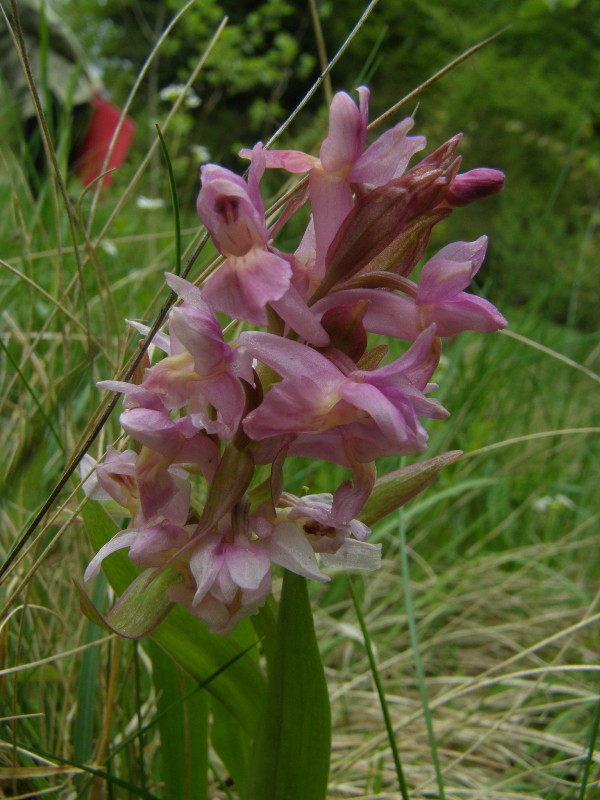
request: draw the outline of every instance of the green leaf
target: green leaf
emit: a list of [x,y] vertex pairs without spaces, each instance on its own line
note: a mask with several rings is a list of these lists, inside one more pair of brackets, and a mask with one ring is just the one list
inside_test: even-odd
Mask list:
[[184,800],[208,800],[208,699],[205,690],[193,692],[196,682],[175,664],[173,659],[157,645],[150,640],[149,649],[153,667],[152,676],[157,695],[158,726],[161,740],[161,776],[164,783],[164,796]]
[[285,571],[277,627],[273,666],[269,678],[268,696],[264,715],[255,741],[248,773],[248,784],[244,800],[322,800],[326,799],[331,741],[331,720],[327,686],[316,638],[305,578]]
[[[201,622],[179,605],[174,608],[169,617],[152,635],[153,640],[165,648],[188,673],[201,683],[217,673],[241,652],[242,648],[231,639],[211,634]],[[208,690],[215,695],[239,722],[246,733],[254,737],[256,731],[266,691],[264,676],[249,654],[244,654],[208,683]]]
[[[77,710],[73,738],[74,746],[73,757],[75,762],[81,764],[89,762],[92,758],[94,739],[94,724],[98,686],[98,670],[99,648],[91,646],[82,656],[77,698]],[[95,583],[92,601],[95,606],[101,605],[105,596],[107,587],[107,581],[102,574]],[[90,644],[98,639],[101,634],[96,626],[88,622],[85,629],[84,642]],[[86,798],[88,794],[87,790],[81,787],[81,778],[77,782],[80,798]]]
[[[210,680],[207,689],[221,701],[249,735],[253,736],[256,730],[266,690],[264,677],[258,666],[248,654],[236,658],[245,649],[232,639],[211,634],[204,624],[178,604],[152,634],[152,639],[160,645],[193,677],[199,682]],[[93,546],[97,550],[117,533],[119,528],[98,502],[87,502],[82,511],[82,515]],[[103,561],[103,570],[116,593],[122,594],[139,573],[124,551],[117,551]]]
[[250,757],[251,741],[228,710],[216,699],[212,697],[211,704],[212,723],[211,734],[211,740],[215,750],[234,782],[240,795],[243,795]]
[[375,483],[374,488],[359,516],[360,520],[369,526],[396,510],[428,487],[444,467],[454,462],[462,455],[462,451],[452,451],[392,472],[378,479]]

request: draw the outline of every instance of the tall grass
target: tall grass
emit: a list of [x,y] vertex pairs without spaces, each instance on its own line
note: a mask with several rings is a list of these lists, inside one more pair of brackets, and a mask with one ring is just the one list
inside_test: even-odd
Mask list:
[[[384,543],[384,566],[377,574],[354,582],[411,797],[437,797],[441,778],[447,798],[600,798],[600,755],[595,752],[595,727],[600,699],[597,487],[600,447],[597,398],[600,345],[599,336],[545,322],[542,309],[504,308],[511,331],[491,337],[465,334],[448,345],[440,374],[440,398],[454,414],[449,422],[431,424],[431,453],[460,447],[466,456],[443,473],[433,488],[376,528],[373,539]],[[68,187],[74,203],[75,240],[54,179],[34,198],[20,167],[19,153],[0,143],[0,295],[2,299],[0,377],[2,484],[0,547],[5,559],[30,519],[49,494],[96,413],[101,397],[94,382],[117,374],[137,346],[123,319],[152,320],[166,296],[162,272],[172,269],[176,245],[169,207],[154,212],[137,208],[133,186],[125,174],[95,202],[72,181]],[[6,796],[109,797],[190,797],[190,776],[176,777],[168,744],[175,731],[186,731],[186,744],[200,747],[194,721],[208,712],[189,678],[146,642],[136,645],[104,635],[81,616],[71,577],[80,577],[92,554],[81,520],[81,498],[72,482],[62,493],[3,578],[0,665],[3,732],[0,753],[0,786]],[[344,576],[315,591],[316,621],[333,701],[334,745],[330,797],[398,798],[397,778],[363,639]],[[222,760],[209,751],[210,797],[234,797]],[[190,209],[181,209],[184,262],[200,233]],[[298,461],[297,486],[326,487],[331,479]],[[111,419],[91,451],[96,456],[118,433]],[[214,253],[206,252],[193,268],[196,278]],[[100,606],[111,591],[99,582],[95,599]]]

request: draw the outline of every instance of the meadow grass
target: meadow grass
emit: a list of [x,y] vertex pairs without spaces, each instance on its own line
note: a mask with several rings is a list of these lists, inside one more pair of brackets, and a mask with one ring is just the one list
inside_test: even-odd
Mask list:
[[[449,421],[431,423],[431,455],[458,448],[466,455],[443,472],[433,487],[375,528],[373,540],[383,543],[384,563],[378,574],[351,579],[381,681],[410,796],[503,800],[600,797],[600,756],[595,750],[600,678],[597,647],[600,616],[597,576],[599,568],[597,487],[600,445],[597,405],[599,336],[547,322],[540,311],[504,304],[510,331],[487,337],[468,333],[448,343],[439,376],[439,398],[453,413]],[[0,546],[4,561],[85,436],[103,398],[94,382],[117,375],[136,348],[136,336],[126,330],[124,318],[152,321],[167,296],[162,273],[174,270],[175,243],[169,207],[149,212],[136,206],[134,186],[123,176],[95,203],[89,193],[79,200],[80,186],[68,185],[75,202],[72,226],[53,180],[33,198],[14,152],[4,147],[0,183],[1,410],[2,494]],[[177,779],[168,749],[169,726],[177,715],[187,718],[191,744],[199,734],[192,721],[206,712],[204,696],[173,662],[159,662],[150,642],[133,643],[108,636],[82,616],[72,578],[80,578],[93,553],[81,520],[82,494],[69,482],[3,578],[0,674],[3,729],[0,754],[0,794],[22,797],[163,797]],[[329,683],[335,720],[330,789],[331,798],[399,798],[398,782],[362,632],[345,575],[313,590],[317,629]],[[288,476],[291,490],[327,490],[340,469],[298,461]],[[236,797],[219,756],[210,750],[211,797]],[[201,236],[188,208],[182,210],[184,264]],[[114,413],[90,451],[96,457],[119,435]],[[99,605],[112,595],[105,581],[97,581],[94,598]],[[214,259],[208,247],[194,266],[193,279]],[[213,726],[219,725],[219,709],[211,705]],[[381,470],[399,465],[387,459]]]

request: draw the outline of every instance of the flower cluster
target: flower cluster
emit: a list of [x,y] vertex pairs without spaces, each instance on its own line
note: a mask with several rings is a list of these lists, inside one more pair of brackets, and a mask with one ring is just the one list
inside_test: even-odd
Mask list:
[[[265,151],[260,143],[241,154],[250,161],[247,180],[213,163],[202,167],[197,210],[224,262],[201,288],[170,274],[166,282],[181,299],[168,318],[168,334],[159,334],[153,342],[165,355],[145,370],[139,383],[104,381],[99,386],[125,395],[121,424],[135,446],[121,453],[111,448],[85,485],[89,495],[113,499],[131,515],[131,525],[102,547],[86,570],[85,581],[94,577],[107,554],[128,547],[131,560],[151,576],[170,566],[174,578],[167,590],[170,601],[184,605],[217,632],[228,632],[239,619],[254,612],[271,593],[271,564],[277,564],[306,577],[326,581],[323,565],[371,569],[379,565],[380,549],[366,541],[371,531],[358,518],[376,483],[375,459],[385,456],[422,453],[428,441],[422,418],[444,418],[448,413],[430,394],[437,387],[430,382],[440,359],[441,339],[466,329],[493,332],[507,324],[492,304],[465,291],[484,260],[487,238],[449,244],[423,263],[417,282],[411,276],[423,258],[432,228],[457,207],[502,190],[503,174],[489,168],[460,173],[459,134],[409,169],[409,161],[427,145],[423,136],[409,136],[414,120],[406,118],[366,148],[369,90],[361,86],[358,106],[347,93],[336,93],[330,109],[329,130],[317,157],[293,150]],[[297,497],[284,491],[283,462],[293,455],[333,462],[349,469],[349,478],[331,493]],[[272,228],[267,225],[259,184],[267,167],[309,176]],[[310,202],[310,221],[295,253],[283,252],[273,244],[275,236],[303,204]],[[369,346],[368,333],[407,341],[404,355],[389,361],[386,345]],[[252,327],[227,340],[216,317],[217,311]]]

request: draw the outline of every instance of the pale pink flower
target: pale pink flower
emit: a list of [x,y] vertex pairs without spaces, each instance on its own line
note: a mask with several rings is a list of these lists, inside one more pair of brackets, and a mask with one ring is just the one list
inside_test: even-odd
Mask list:
[[342,368],[320,353],[299,343],[261,332],[245,332],[239,338],[258,359],[276,371],[284,379],[270,388],[261,405],[244,418],[244,429],[251,438],[261,440],[270,437],[295,435],[290,444],[290,453],[334,461],[352,467],[353,461],[366,462],[384,455],[422,452],[428,438],[417,416],[444,417],[448,414],[437,402],[426,397],[424,392],[439,360],[439,350],[434,343],[434,328],[423,333],[407,353],[390,365],[371,371],[357,370],[350,360]]
[[470,284],[480,268],[485,256],[487,245],[487,237],[483,236],[473,242],[456,242],[445,247],[424,264],[417,284],[402,278],[402,287],[408,296],[381,289],[348,289],[331,293],[311,307],[319,317],[335,309],[360,303],[366,304],[362,320],[365,330],[387,336],[413,341],[425,330],[435,323],[437,335],[443,337],[452,336],[464,330],[473,330],[485,333],[494,332],[507,326],[506,320],[490,302],[464,291]]
[[268,325],[267,306],[271,306],[295,331],[312,343],[321,346],[328,344],[328,337],[292,283],[291,257],[278,251],[270,245],[258,183],[264,169],[264,157],[261,146],[257,145],[252,152],[252,161],[247,183],[230,171],[215,165],[207,165],[201,168],[202,186],[197,203],[198,213],[225,259],[224,264],[209,278],[202,291],[203,296],[212,307],[238,319],[262,326]]
[[465,330],[474,330],[484,333],[493,332],[505,327],[507,323],[505,319],[489,301],[463,291],[469,285],[480,268],[485,256],[488,241],[486,235],[473,242],[457,242],[446,246],[425,263],[422,269],[417,288],[415,301],[417,305],[421,330],[435,322],[437,335],[447,337]]
[[128,547],[131,560],[141,569],[152,567],[161,568],[168,560],[175,568],[180,567],[171,557],[176,555],[189,542],[191,526],[184,527],[167,520],[163,520],[153,525],[130,528],[118,533],[98,551],[86,569],[83,580],[87,583],[92,580],[98,573],[102,562],[109,554]]
[[[318,158],[295,150],[271,150],[263,152],[266,166],[283,168],[292,173],[309,172],[309,187],[319,258],[323,261],[336,232],[353,206],[352,195],[354,186],[374,187],[382,185],[402,175],[414,153],[424,148],[426,143],[425,136],[411,137],[407,135],[414,125],[412,118],[406,118],[381,136],[365,151],[367,134],[369,90],[363,86],[357,89],[359,100],[358,106],[346,92],[339,92],[333,98],[330,109],[328,135],[322,144]],[[251,151],[241,150],[241,155],[249,158]]]
[[289,260],[269,247],[263,204],[258,187],[259,176],[262,172],[260,153],[254,155],[247,182],[227,169],[211,164],[201,167],[202,187],[197,200],[198,213],[226,262],[210,277],[203,289],[203,296],[212,307],[233,317],[263,326],[267,324],[266,305],[284,296],[290,285],[291,271]]
[[321,573],[312,548],[296,524],[290,523],[261,525],[262,537],[252,536],[249,520],[244,530],[234,530],[229,518],[223,518],[216,530],[201,534],[186,547],[189,559],[189,578],[182,584],[173,586],[168,593],[172,600],[184,603],[189,610],[205,622],[213,632],[228,633],[240,619],[256,612],[264,603],[271,591],[271,564],[275,563],[305,577],[327,582],[329,578]]

